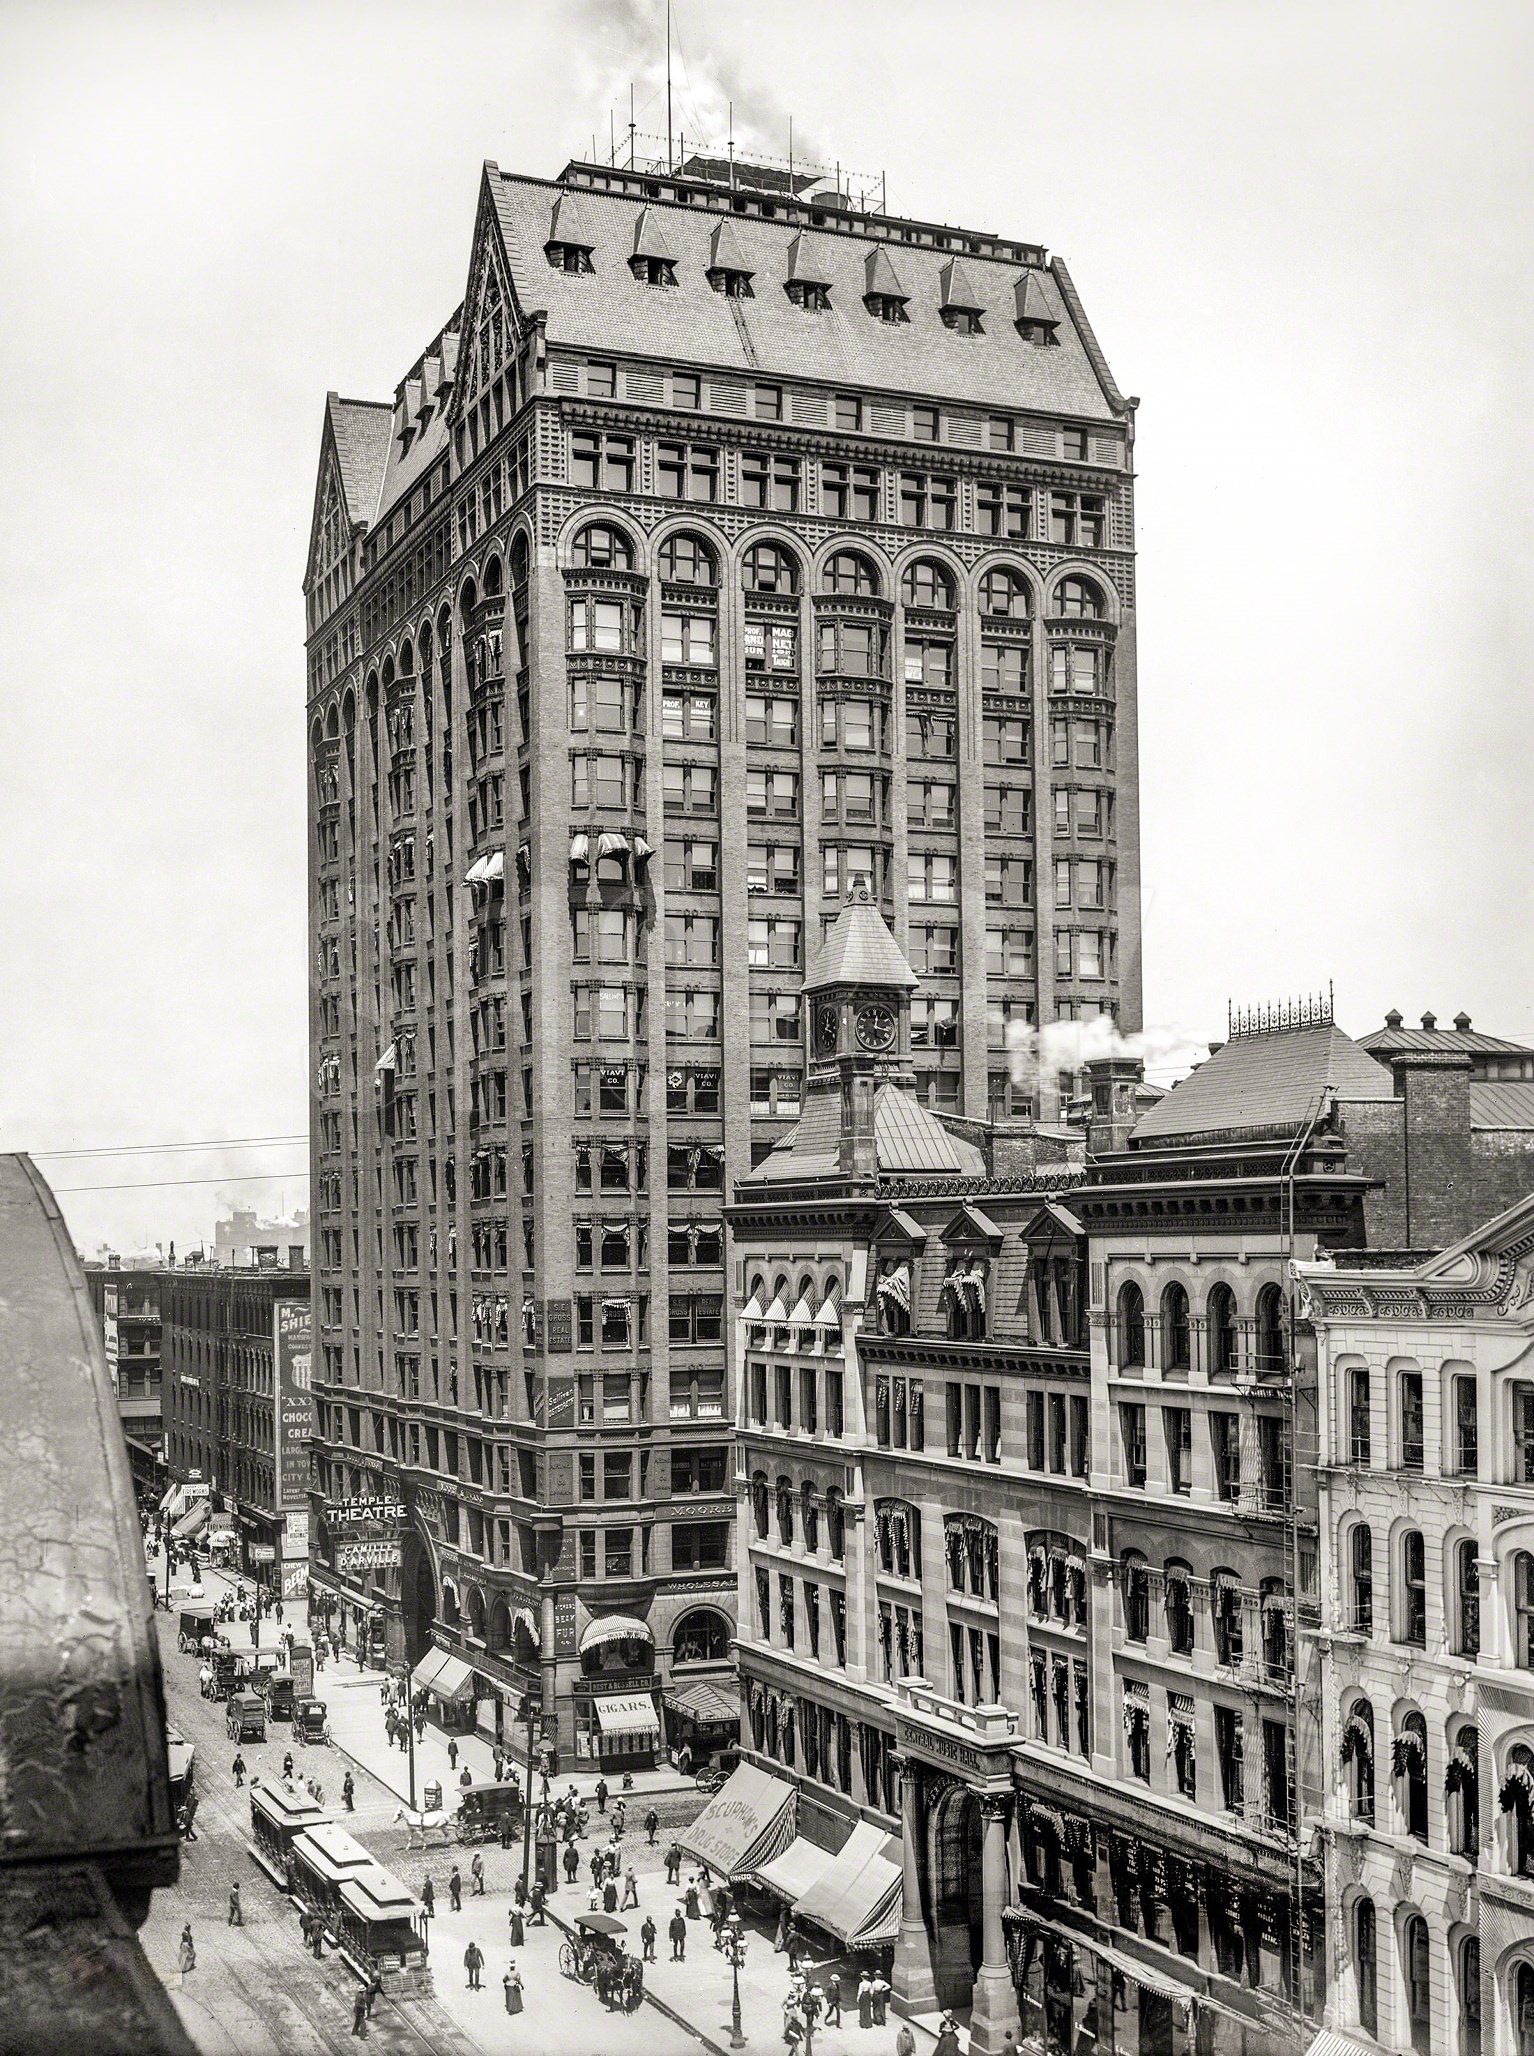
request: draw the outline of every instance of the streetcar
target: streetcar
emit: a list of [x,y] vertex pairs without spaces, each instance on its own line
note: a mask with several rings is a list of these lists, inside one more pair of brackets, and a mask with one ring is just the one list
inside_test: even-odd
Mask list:
[[345,1881],[339,1889],[338,1940],[341,1953],[365,1981],[377,1972],[383,1992],[389,1996],[430,1994],[432,1987],[427,1944],[418,1925],[421,1910],[409,1891],[376,1861],[367,1869]]
[[301,1788],[275,1782],[252,1785],[250,1789],[252,1836],[251,1853],[284,1892],[294,1891],[293,1844],[299,1835],[328,1824],[332,1816]]
[[342,1885],[376,1865],[370,1853],[334,1822],[326,1820],[305,1829],[294,1837],[291,1850],[292,1892],[310,1913],[318,1916],[331,1938],[338,1938]]

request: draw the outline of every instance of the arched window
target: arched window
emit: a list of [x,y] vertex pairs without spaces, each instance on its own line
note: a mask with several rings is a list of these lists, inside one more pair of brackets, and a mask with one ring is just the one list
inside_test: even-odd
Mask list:
[[983,614],[1021,620],[1028,618],[1030,607],[1030,591],[1027,583],[1018,572],[1000,565],[986,572],[980,582],[980,607]]
[[751,1481],[751,1497],[754,1524],[757,1536],[763,1540],[768,1536],[770,1523],[768,1483],[765,1473],[759,1470],[754,1472]]
[[1422,1914],[1413,1912],[1407,1916],[1401,1927],[1402,1972],[1406,1999],[1407,2023],[1411,2046],[1418,2056],[1428,2056],[1431,2049],[1431,1993],[1428,1925]]
[[1062,580],[1055,594],[1055,611],[1058,617],[1098,620],[1104,618],[1106,610],[1104,598],[1100,589],[1093,581],[1080,577],[1073,577]]
[[1534,1554],[1521,1550],[1512,1558],[1513,1602],[1513,1643],[1514,1661],[1521,1669],[1534,1671]]
[[493,555],[485,566],[484,575],[484,588],[486,597],[498,597],[503,591],[503,574],[501,561],[499,555]]
[[1397,1546],[1398,1579],[1399,1589],[1396,1613],[1396,1641],[1426,1648],[1426,1591],[1424,1538],[1420,1530],[1408,1529],[1399,1538]]
[[1207,1303],[1208,1359],[1209,1374],[1213,1377],[1233,1376],[1239,1367],[1236,1304],[1233,1292],[1228,1285],[1218,1283],[1211,1289]]
[[1231,1666],[1239,1664],[1244,1652],[1244,1610],[1240,1580],[1235,1571],[1217,1568],[1210,1577],[1211,1622],[1216,1658],[1221,1665]]
[[1188,1294],[1182,1284],[1174,1282],[1167,1287],[1162,1298],[1162,1338],[1164,1353],[1163,1367],[1168,1370],[1188,1370],[1191,1358],[1191,1326]]
[[1477,1473],[1479,1449],[1477,1381],[1473,1373],[1461,1373],[1450,1377],[1448,1417],[1452,1438],[1449,1454],[1449,1469],[1461,1475],[1473,1476]]
[[831,1559],[840,1562],[845,1558],[845,1522],[844,1497],[840,1487],[829,1487],[826,1496],[826,1509],[828,1546]]
[[713,588],[717,583],[717,568],[712,550],[699,538],[689,534],[670,536],[661,546],[658,555],[659,576],[665,581]]
[[776,1487],[776,1504],[779,1539],[786,1546],[792,1546],[794,1533],[793,1510],[793,1490],[791,1480],[785,1475],[779,1475]]
[[1514,2042],[1514,2056],[1534,2056],[1534,1963],[1522,1962],[1515,1966],[1509,1992]]
[[1366,1521],[1359,1520],[1349,1532],[1350,1619],[1353,1631],[1365,1635],[1372,1634],[1374,1621],[1372,1547],[1372,1530]]
[[673,1631],[673,1661],[678,1664],[720,1661],[728,1658],[730,1635],[729,1625],[723,1617],[709,1609],[696,1609],[680,1617]]
[[1190,1571],[1188,1565],[1178,1562],[1168,1562],[1164,1571],[1164,1607],[1170,1652],[1177,1656],[1191,1655],[1194,1644],[1194,1627]]
[[470,1587],[468,1595],[468,1632],[479,1640],[484,1640],[486,1612],[484,1597],[476,1587]]
[[1137,1284],[1129,1281],[1121,1288],[1118,1299],[1118,1329],[1120,1367],[1142,1366],[1145,1361],[1145,1308],[1143,1294]]
[[1452,1730],[1448,1737],[1449,1753],[1445,1771],[1445,1788],[1449,1846],[1454,1853],[1474,1857],[1479,1842],[1479,1746],[1477,1729],[1474,1721],[1464,1721]]
[[1498,1795],[1499,1810],[1511,1816],[1509,1839],[1509,1859],[1513,1874],[1522,1877],[1534,1877],[1534,1751],[1522,1743],[1509,1750],[1504,1776]]
[[1351,1817],[1371,1824],[1375,1817],[1375,1741],[1373,1711],[1368,1699],[1358,1699],[1345,1715],[1342,1726],[1341,1755],[1347,1781]]
[[1427,1755],[1426,1725],[1423,1715],[1414,1711],[1404,1716],[1394,1737],[1392,1749],[1392,1774],[1396,1781],[1398,1801],[1408,1834],[1425,1844],[1428,1838]]
[[909,565],[902,576],[902,601],[907,606],[952,611],[955,603],[953,578],[944,566],[932,560],[920,559]]
[[1480,2056],[1482,2046],[1480,1992],[1480,1946],[1478,1936],[1469,1935],[1461,1939],[1456,1955],[1456,1975],[1459,2013],[1458,2056]]
[[513,589],[525,586],[528,580],[530,565],[530,551],[527,536],[519,531],[512,541],[510,556],[510,581]]
[[1455,1653],[1472,1659],[1479,1655],[1481,1640],[1478,1546],[1473,1538],[1462,1538],[1454,1543],[1451,1553],[1452,1576],[1450,1616],[1453,1623]]
[[1348,1446],[1349,1462],[1367,1466],[1371,1461],[1371,1395],[1370,1372],[1366,1366],[1357,1366],[1347,1371],[1346,1390]]
[[880,590],[880,581],[872,563],[859,552],[843,551],[835,554],[827,561],[822,580],[824,590],[828,593],[845,596],[876,597]]
[[1356,1994],[1359,2025],[1372,2036],[1378,2032],[1377,1922],[1373,1900],[1360,1896],[1355,1905],[1353,1915],[1353,1934]]
[[1275,1284],[1267,1284],[1259,1292],[1256,1305],[1256,1357],[1258,1371],[1280,1372],[1286,1364],[1285,1333],[1285,1301],[1281,1288]]
[[608,524],[592,523],[580,530],[573,540],[571,548],[571,562],[576,568],[631,570],[633,562],[632,547],[622,531]]
[[1414,1367],[1400,1370],[1397,1375],[1397,1392],[1399,1427],[1398,1461],[1401,1469],[1421,1473],[1424,1463],[1425,1443],[1424,1389],[1422,1371]]
[[744,589],[748,591],[791,594],[798,590],[797,566],[792,554],[775,543],[761,542],[750,547],[744,555],[742,568]]
[[1125,1640],[1143,1644],[1148,1639],[1149,1617],[1149,1593],[1148,1570],[1145,1560],[1138,1552],[1129,1551],[1120,1560],[1120,1580]]
[[1262,1580],[1260,1588],[1260,1611],[1263,1663],[1268,1676],[1275,1679],[1288,1677],[1293,1668],[1292,1629],[1292,1601],[1283,1577],[1271,1577]]

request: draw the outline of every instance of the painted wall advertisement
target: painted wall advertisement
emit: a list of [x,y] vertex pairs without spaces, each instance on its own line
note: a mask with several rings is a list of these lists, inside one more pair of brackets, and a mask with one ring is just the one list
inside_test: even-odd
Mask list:
[[119,1393],[119,1368],[120,1348],[118,1314],[119,1310],[118,1288],[114,1285],[104,1287],[103,1302],[103,1329],[106,1358],[114,1395]]
[[[311,1376],[311,1310],[308,1300],[278,1299],[274,1307],[274,1334],[276,1426],[276,1507],[282,1513],[304,1512],[307,1529],[309,1442],[313,1432],[313,1410]],[[307,1555],[308,1537],[305,1531],[303,1552]],[[284,1556],[298,1553],[284,1546]]]

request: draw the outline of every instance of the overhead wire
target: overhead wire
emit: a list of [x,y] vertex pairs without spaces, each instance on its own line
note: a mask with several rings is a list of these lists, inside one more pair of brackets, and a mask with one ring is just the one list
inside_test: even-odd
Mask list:
[[34,1160],[58,1160],[74,1158],[102,1158],[148,1154],[177,1154],[243,1148],[301,1144],[307,1145],[309,1138],[306,1132],[281,1135],[202,1139],[186,1142],[133,1144],[27,1151]]
[[175,1178],[155,1180],[135,1180],[113,1183],[52,1187],[56,1195],[133,1190],[157,1190],[175,1186],[214,1185],[240,1185],[258,1182],[293,1182],[308,1179],[308,1169],[306,1165],[284,1171],[253,1173],[236,1172],[197,1178]]

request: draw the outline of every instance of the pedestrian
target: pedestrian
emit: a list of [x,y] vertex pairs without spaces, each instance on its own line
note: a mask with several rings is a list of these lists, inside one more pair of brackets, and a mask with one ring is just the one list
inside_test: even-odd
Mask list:
[[788,1946],[790,1930],[787,1905],[780,1905],[780,1910],[775,1930],[773,1945],[774,1953],[784,1953]]
[[695,1877],[689,1879],[685,1889],[685,1912],[687,1920],[698,1920],[701,1916],[698,1881]]
[[593,1849],[590,1856],[589,1863],[590,1872],[593,1884],[600,1884],[605,1866],[604,1853],[597,1849]]
[[190,1843],[198,1840],[194,1827],[196,1813],[200,1802],[196,1788],[193,1784],[188,1789],[182,1811],[182,1817],[184,1821],[184,1838]]
[[934,2047],[933,2056],[960,2056],[960,2046],[957,2022],[950,2011],[944,2015],[939,2033]]
[[857,1991],[858,2019],[860,2028],[867,2029],[873,2024],[873,1988],[872,1979],[866,1969],[860,1979]]
[[652,1803],[646,1814],[644,1824],[649,1846],[656,1846],[659,1826],[659,1815]]
[[471,1939],[465,1951],[463,1962],[468,1972],[468,1990],[481,1990],[480,1975],[484,1960],[483,1953],[476,1942]]
[[620,1798],[615,1804],[613,1815],[613,1832],[615,1839],[621,1838],[625,1831],[626,1823],[626,1801]]
[[609,1793],[609,1788],[604,1777],[599,1776],[594,1789],[599,1814],[605,1815]]
[[354,1811],[355,1784],[352,1773],[349,1768],[343,1779],[342,1791],[343,1801],[347,1811]]
[[418,1743],[424,1742],[424,1736],[426,1724],[426,1717],[424,1709],[418,1709],[415,1722],[417,1739]]
[[294,1775],[294,1761],[291,1751],[287,1751],[284,1756],[282,1770],[282,1776],[285,1781],[291,1782]]
[[567,1885],[574,1885],[578,1874],[579,1866],[578,1850],[572,1840],[566,1843],[563,1854],[563,1866]]
[[456,1913],[461,1912],[462,1882],[459,1868],[456,1862],[452,1867],[448,1883],[451,1910]]
[[316,1913],[312,1921],[310,1939],[312,1949],[315,1959],[323,1961],[325,1937],[325,1925],[322,1917]]
[[448,1749],[448,1756],[450,1768],[456,1772],[458,1761],[458,1744],[455,1736],[449,1740]]
[[247,1767],[242,1755],[237,1753],[233,1761],[232,1768],[237,1790],[242,1788]]
[[531,1896],[531,1905],[530,1924],[543,1925],[547,1924],[546,1901],[546,1889],[540,1877],[533,1886]]
[[467,1790],[473,1785],[474,1781],[473,1773],[466,1764],[460,1773],[459,1780],[460,1788]]
[[678,1842],[674,1840],[666,1852],[665,1859],[666,1880],[669,1886],[675,1887],[679,1882],[683,1853]]
[[881,2026],[886,2024],[887,2005],[891,1989],[881,1970],[876,1970],[872,1978],[871,1999],[874,2025]]
[[602,1900],[602,1887],[593,1883],[588,1896],[588,1912],[597,1913],[603,1911]]
[[609,1915],[615,1915],[618,1910],[618,1888],[614,1880],[609,1878],[603,1887],[602,1900],[602,1910]]
[[500,1845],[504,1851],[510,1849],[512,1837],[512,1817],[509,1809],[504,1809],[501,1814],[499,1831],[500,1837]]
[[824,1988],[825,2027],[840,2026],[842,2013],[841,1984],[839,1973],[833,1970],[826,1980]]
[[681,1905],[678,1905],[668,1926],[668,1934],[672,1944],[672,1962],[680,1962],[684,1960],[687,1935],[687,1926]]
[[523,1982],[514,1959],[509,1964],[503,1978],[503,1987],[507,2014],[516,2014],[522,2010],[522,2000]]
[[639,1903],[637,1887],[637,1879],[634,1867],[631,1863],[625,1871],[624,1888],[620,1911],[627,1910],[631,1907],[637,1910]]
[[244,1926],[240,1894],[240,1887],[237,1880],[230,1885],[228,1908],[228,1926]]
[[642,1960],[646,1962],[654,1962],[657,1930],[653,1917],[647,1913],[641,1925],[640,1936],[642,1947]]
[[525,1945],[525,1925],[520,1908],[515,1905],[508,1911],[508,1942],[512,1948],[519,1949]]
[[354,1994],[353,2007],[353,2022],[352,2033],[354,2037],[366,2038],[369,2000],[368,1989],[360,1986]]
[[797,2051],[804,2040],[804,2026],[797,2012],[791,2006],[785,2013],[783,2037],[784,2043],[791,2052]]
[[514,1899],[518,1909],[525,1909],[527,1904],[528,1896],[527,1884],[523,1876],[519,1873],[516,1878],[513,1890]]
[[178,1948],[178,1962],[181,1975],[184,1981],[185,1976],[196,1967],[196,1956],[190,1923],[183,1926]]
[[376,2000],[382,1993],[382,1982],[380,1970],[375,1965],[371,1970],[366,1989],[367,2013],[371,2019]]
[[[903,2021],[897,2034],[895,2046],[895,2056],[916,2056],[916,2041],[912,2030],[908,2021]],[[1015,2056],[1016,2046],[1015,2041],[1012,2045]]]
[[420,1895],[422,1906],[428,1918],[434,1917],[435,1905],[435,1895],[433,1882],[429,1874],[423,1876],[423,1880]]
[[497,1746],[493,1753],[493,1764],[494,1780],[497,1784],[503,1781],[504,1773],[504,1758],[502,1750]]
[[482,1854],[476,1850],[471,1862],[471,1896],[485,1896],[484,1862]]

